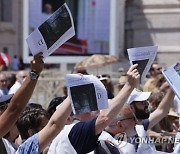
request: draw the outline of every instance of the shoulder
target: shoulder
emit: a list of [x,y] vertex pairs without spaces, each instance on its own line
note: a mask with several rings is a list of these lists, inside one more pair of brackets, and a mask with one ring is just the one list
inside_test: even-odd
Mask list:
[[86,153],[93,151],[95,149],[98,139],[98,138],[100,134],[98,135],[95,134],[95,126],[96,118],[95,118],[85,122],[80,122],[74,125],[71,130],[69,134],[68,135],[69,140],[72,146],[73,146],[77,153],[87,152]]
[[94,118],[90,120],[85,122],[79,122],[74,125],[71,130],[70,133],[76,133],[74,132],[79,133],[88,132],[88,130],[92,130],[96,128],[95,127],[96,118]]

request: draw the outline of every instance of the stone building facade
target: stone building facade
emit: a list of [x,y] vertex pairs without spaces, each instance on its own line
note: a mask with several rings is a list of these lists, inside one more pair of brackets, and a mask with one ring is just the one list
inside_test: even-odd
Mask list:
[[22,8],[23,0],[0,0],[0,40],[0,50],[1,52],[3,48],[6,47],[8,48],[9,54],[12,58],[14,54],[21,56],[22,54],[22,31],[23,27],[22,20],[22,15],[23,13]]
[[168,66],[176,62],[180,61],[180,0],[127,0],[126,2],[125,31],[125,48],[135,47],[142,46],[155,45],[159,46],[158,51],[157,57],[157,61],[165,66]]

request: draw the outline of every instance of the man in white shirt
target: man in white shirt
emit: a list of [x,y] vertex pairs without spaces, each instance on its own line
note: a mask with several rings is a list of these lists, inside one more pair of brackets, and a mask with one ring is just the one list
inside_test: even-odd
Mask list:
[[129,154],[133,153],[132,152],[132,146],[130,146],[130,144],[134,145],[134,152],[136,151],[139,153],[143,153],[141,152],[145,149],[146,153],[155,151],[155,147],[154,144],[150,143],[136,143],[136,138],[140,137],[143,138],[147,138],[149,137],[146,131],[151,128],[155,125],[163,118],[167,115],[170,107],[173,103],[174,95],[174,93],[171,88],[169,88],[165,96],[160,103],[156,110],[150,114],[148,107],[149,103],[148,104],[148,99],[151,93],[152,92],[142,92],[135,89],[134,89],[129,98],[127,102],[127,105],[123,107],[123,109],[114,120],[106,129],[106,131],[102,133],[100,137],[101,141],[103,138],[104,140],[109,139],[112,141],[112,139],[117,139],[117,134],[121,133],[125,133],[127,138],[126,139],[127,144],[123,144],[117,143],[114,144],[119,144],[120,151],[125,150],[122,152]]
[[25,78],[27,77],[28,73],[26,71],[22,70],[23,71],[18,71],[17,75],[16,76],[16,81],[14,85],[10,88],[9,93],[10,94],[15,94],[16,92],[21,86]]
[[9,90],[8,87],[8,80],[7,76],[3,73],[0,73],[0,96],[3,95],[7,95]]

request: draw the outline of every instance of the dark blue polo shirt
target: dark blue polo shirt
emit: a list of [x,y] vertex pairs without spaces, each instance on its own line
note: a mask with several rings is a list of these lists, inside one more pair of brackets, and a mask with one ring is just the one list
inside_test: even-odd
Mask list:
[[85,122],[80,122],[74,125],[70,132],[68,136],[69,140],[74,148],[78,154],[84,154],[88,153],[92,151],[96,148],[98,142],[98,138],[100,135],[101,134],[95,135],[95,126],[96,118],[95,118]]

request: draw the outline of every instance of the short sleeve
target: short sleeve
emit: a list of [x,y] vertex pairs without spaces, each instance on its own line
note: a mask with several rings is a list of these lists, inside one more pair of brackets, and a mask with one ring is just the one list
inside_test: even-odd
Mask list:
[[100,134],[96,135],[95,134],[95,126],[96,118],[95,118],[85,122],[80,122],[74,125],[71,130],[68,136],[69,140],[74,148],[78,154],[83,154],[88,153],[92,151],[96,148],[97,144],[98,138]]
[[22,144],[20,146],[16,152],[16,154],[39,154],[39,146],[38,137],[38,133],[29,138]]

